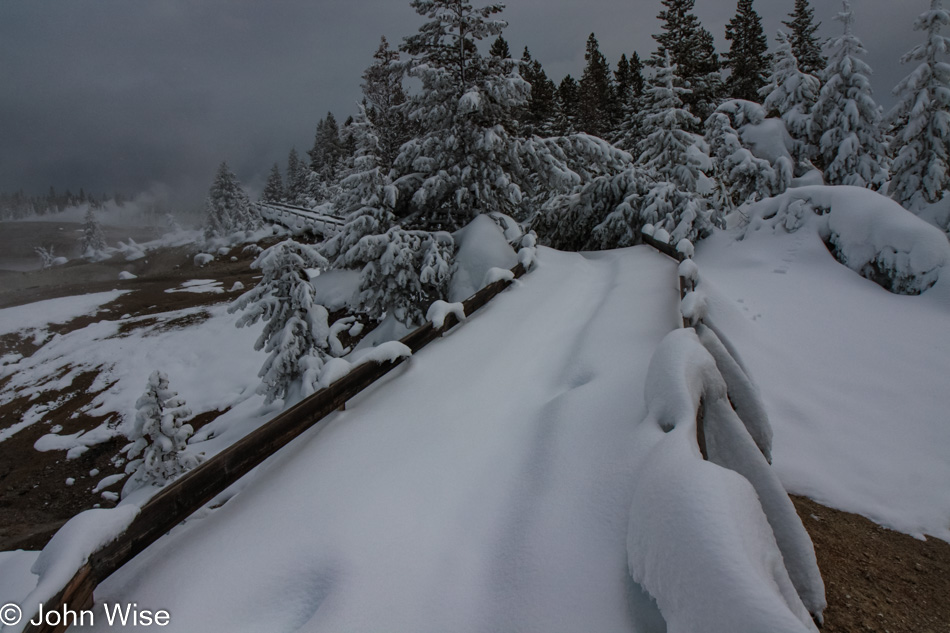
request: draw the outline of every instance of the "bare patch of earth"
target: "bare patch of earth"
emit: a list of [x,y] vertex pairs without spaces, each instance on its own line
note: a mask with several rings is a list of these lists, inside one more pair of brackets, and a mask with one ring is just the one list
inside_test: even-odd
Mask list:
[[819,565],[825,583],[828,605],[823,633],[950,633],[950,543],[933,538],[923,541],[882,527],[861,516],[827,508],[807,498],[793,497],[797,510],[814,543]]

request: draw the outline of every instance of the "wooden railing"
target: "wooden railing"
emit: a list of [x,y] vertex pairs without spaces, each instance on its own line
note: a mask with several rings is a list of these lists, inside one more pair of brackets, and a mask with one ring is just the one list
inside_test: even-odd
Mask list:
[[[75,611],[91,608],[96,586],[193,513],[202,507],[259,464],[402,363],[405,357],[389,361],[359,365],[338,380],[287,410],[164,488],[144,505],[129,527],[113,541],[96,551],[57,595],[43,605],[45,611],[62,611],[64,606]],[[438,329],[430,321],[400,340],[414,353],[439,337],[460,322],[455,313],[449,313]],[[480,290],[463,302],[465,316],[471,315],[512,284],[514,280],[499,280]],[[42,624],[38,626],[29,625],[25,630],[31,633],[52,633],[66,630],[66,625],[53,626]],[[511,270],[516,280],[525,273],[525,268],[520,263]]]
[[310,228],[318,231],[326,236],[332,235],[339,231],[345,223],[344,218],[333,214],[319,213],[312,210],[276,202],[258,202],[257,206],[262,216],[272,221],[278,222],[294,229]]

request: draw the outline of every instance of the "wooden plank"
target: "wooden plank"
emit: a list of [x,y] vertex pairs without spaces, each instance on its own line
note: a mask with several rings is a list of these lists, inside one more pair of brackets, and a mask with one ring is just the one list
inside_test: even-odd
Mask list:
[[[326,388],[317,392],[258,428],[164,488],[143,506],[139,514],[122,534],[90,556],[88,561],[58,595],[46,604],[47,610],[60,608],[65,605],[78,610],[92,605],[94,590],[98,584],[193,513],[286,445],[406,360],[401,358],[376,364],[370,363],[358,366]],[[401,341],[414,353],[443,334],[460,321],[450,313],[441,329],[427,323],[405,336]],[[513,281],[502,280],[485,287],[463,302],[466,316],[472,314],[509,286]],[[67,627],[53,628],[45,625],[27,627],[29,633],[59,633]],[[524,267],[519,263],[512,271],[516,279],[525,273]]]
[[684,260],[684,255],[676,250],[674,246],[654,239],[652,236],[641,233],[640,237],[644,243],[651,246],[661,252],[680,262]]

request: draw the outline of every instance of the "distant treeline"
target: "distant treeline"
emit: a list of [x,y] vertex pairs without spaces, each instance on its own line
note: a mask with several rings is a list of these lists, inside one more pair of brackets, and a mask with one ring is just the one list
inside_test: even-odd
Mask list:
[[86,204],[98,209],[110,203],[116,206],[122,206],[128,201],[122,194],[116,193],[111,195],[105,194],[98,196],[87,193],[82,187],[77,194],[67,189],[62,193],[57,192],[52,185],[46,195],[34,196],[28,195],[22,190],[12,193],[0,192],[0,220],[21,219],[32,216],[41,216],[59,213],[68,208]]

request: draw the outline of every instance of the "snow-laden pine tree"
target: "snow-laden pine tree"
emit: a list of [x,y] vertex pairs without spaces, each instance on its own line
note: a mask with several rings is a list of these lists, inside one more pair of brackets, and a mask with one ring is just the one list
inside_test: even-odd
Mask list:
[[517,61],[481,56],[476,45],[480,40],[500,35],[507,23],[494,17],[503,7],[498,3],[475,9],[468,0],[411,0],[412,8],[427,19],[416,34],[406,38],[402,48],[410,57],[407,67],[409,75],[421,81],[421,90],[411,96],[406,108],[410,120],[419,127],[420,133],[402,147],[395,163],[399,178],[396,183],[416,214],[415,224],[437,229],[456,230],[480,213],[494,210],[515,216],[522,201],[520,182],[525,176],[512,130],[514,126],[513,112],[527,104],[530,87],[519,75]]
[[435,300],[445,298],[454,267],[455,243],[450,233],[406,230],[397,225],[382,234],[364,236],[352,250],[360,260],[367,262],[361,272],[359,298],[361,311],[378,320],[389,314],[406,326],[413,327],[423,323],[427,307]]
[[817,148],[810,142],[813,137],[811,111],[818,97],[821,84],[817,78],[800,70],[787,35],[780,30],[776,38],[778,45],[773,57],[772,72],[767,85],[762,89],[763,105],[769,115],[781,118],[794,144],[791,152],[801,169],[808,168]]
[[206,200],[205,209],[206,214],[205,235],[207,239],[225,237],[235,232],[253,230],[260,227],[261,219],[258,211],[251,203],[246,193],[224,161],[220,166]]
[[91,205],[87,208],[82,229],[82,237],[80,241],[80,247],[84,258],[97,260],[101,258],[107,247],[104,235],[101,226],[95,213]]
[[127,436],[130,441],[122,450],[129,460],[125,470],[130,476],[123,487],[122,497],[146,485],[164,485],[198,464],[198,457],[184,453],[188,440],[194,433],[192,426],[184,421],[192,415],[184,400],[170,389],[167,374],[157,370],[149,376],[146,390],[136,403],[137,413],[131,429]]
[[284,196],[284,186],[279,167],[275,162],[262,193],[261,200],[267,202],[279,202]]
[[814,22],[814,9],[810,7],[809,0],[795,0],[794,11],[788,15],[791,19],[782,23],[790,30],[789,40],[791,44],[793,53],[800,69],[803,73],[817,77],[821,75],[826,65],[826,60],[822,54],[820,43],[815,35],[820,25]]
[[766,84],[770,61],[767,39],[762,28],[761,19],[753,7],[753,0],[739,0],[736,14],[727,25],[725,37],[731,42],[730,51],[725,57],[724,66],[732,70],[727,82],[727,92],[732,99],[741,99],[751,101],[757,101],[760,89]]
[[327,260],[310,246],[290,240],[286,240],[262,251],[251,267],[261,271],[262,277],[257,285],[234,301],[227,310],[232,313],[240,310],[244,312],[236,322],[237,327],[245,327],[264,320],[264,329],[254,345],[256,350],[264,350],[268,355],[259,373],[262,383],[257,390],[269,403],[279,398],[289,405],[312,394],[317,387],[326,358],[331,355],[329,315],[325,307],[314,302],[314,289],[307,270],[325,270],[329,266]]
[[673,71],[665,55],[653,83],[644,96],[644,127],[652,132],[640,144],[640,159],[635,162],[630,155],[611,147],[589,157],[588,162],[600,168],[592,174],[576,169],[581,176],[581,185],[568,192],[555,196],[547,203],[533,225],[542,241],[559,249],[572,250],[611,248],[636,244],[641,241],[641,229],[646,224],[658,224],[669,232],[695,241],[707,235],[711,229],[709,208],[697,193],[698,181],[706,179],[700,168],[704,158],[696,137],[685,128],[699,123],[684,108],[680,97],[687,89],[674,86]]
[[717,185],[712,197],[713,205],[719,213],[716,214],[718,218],[743,205],[772,195],[775,181],[775,172],[768,161],[755,157],[751,151],[743,145],[738,132],[732,127],[728,111],[729,101],[725,112],[717,110],[705,121],[706,139],[713,164],[713,176]]
[[663,22],[663,33],[653,35],[659,46],[651,61],[655,65],[661,65],[665,55],[669,54],[669,59],[682,83],[689,87],[690,93],[683,95],[687,109],[700,120],[704,120],[718,105],[723,87],[720,71],[720,63],[712,35],[701,24],[693,11],[695,0],[660,0],[664,8],[656,17]]
[[369,261],[362,258],[366,253],[355,247],[364,236],[385,234],[395,222],[394,209],[399,192],[392,183],[380,157],[383,151],[376,127],[369,118],[365,108],[360,105],[360,111],[353,124],[353,133],[357,146],[353,171],[341,182],[341,191],[334,204],[336,212],[343,215],[346,221],[341,231],[325,242],[320,249],[336,267],[361,268]]
[[339,174],[344,153],[341,141],[341,130],[332,112],[328,112],[326,117],[318,122],[316,129],[313,147],[308,152],[310,159],[310,169],[317,174],[324,182],[331,184],[335,181]]
[[286,190],[285,198],[291,204],[304,204],[308,195],[308,179],[309,171],[307,167],[300,158],[298,152],[292,147],[288,155],[285,184]]
[[944,8],[943,0],[931,0],[931,7],[916,19],[913,29],[926,32],[926,40],[901,57],[901,63],[917,63],[916,67],[894,89],[898,102],[887,117],[892,124],[893,148],[892,177],[889,190],[891,196],[908,209],[917,210],[925,203],[934,203],[941,199],[950,185],[950,65],[945,61],[950,48],[950,39],[940,34],[941,29],[950,23],[950,11]]
[[682,97],[688,94],[689,90],[675,85],[674,78],[676,71],[665,54],[658,67],[653,81],[645,96],[644,115],[644,128],[650,131],[638,147],[639,153],[638,164],[650,174],[654,183],[648,188],[642,210],[648,222],[666,230],[677,241],[686,238],[695,243],[709,234],[712,230],[711,213],[697,192],[697,185],[706,175],[702,173],[703,153],[696,136],[689,131],[699,125],[699,121],[685,109]]
[[844,24],[844,33],[827,44],[828,64],[822,76],[822,87],[812,112],[813,124],[813,138],[818,147],[817,163],[823,170],[826,184],[835,185],[851,185],[879,189],[887,182],[887,159],[880,111],[873,97],[870,81],[871,69],[859,56],[867,53],[860,41],[853,33],[854,15],[849,0],[843,0],[843,11],[834,18]]
[[691,151],[697,145],[697,138],[689,131],[699,126],[699,120],[684,108],[683,97],[689,93],[688,89],[676,85],[674,80],[675,68],[671,65],[669,56],[665,56],[657,68],[653,82],[646,92],[644,111],[645,128],[650,131],[639,145],[639,165],[657,175],[658,179],[674,183],[684,190],[695,191],[701,164],[695,151]]
[[[383,37],[378,48],[373,57],[373,63],[364,71],[362,89],[366,107],[366,116],[374,127],[377,140],[376,156],[382,168],[387,171],[391,168],[401,146],[411,137],[408,120],[399,107],[406,102],[406,94],[403,85],[404,68],[398,64],[399,52],[391,49],[387,40]],[[354,141],[359,144],[358,138],[354,135]],[[359,134],[354,130],[353,135]]]

